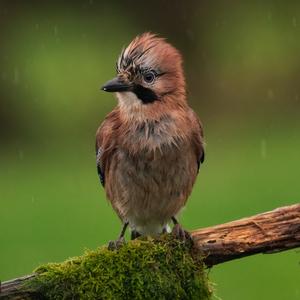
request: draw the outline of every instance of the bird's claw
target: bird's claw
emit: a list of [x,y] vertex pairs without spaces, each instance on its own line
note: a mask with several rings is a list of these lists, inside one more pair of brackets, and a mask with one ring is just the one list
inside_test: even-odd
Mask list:
[[137,231],[136,230],[132,230],[131,235],[131,240],[132,240],[136,239],[142,235]]
[[172,232],[172,234],[175,238],[180,240],[186,243],[193,243],[192,237],[191,236],[188,232],[183,229],[181,225],[177,223],[177,224],[174,225]]
[[116,240],[110,241],[109,240],[108,249],[112,251],[117,250],[122,247],[125,243],[125,241],[124,237],[122,237]]

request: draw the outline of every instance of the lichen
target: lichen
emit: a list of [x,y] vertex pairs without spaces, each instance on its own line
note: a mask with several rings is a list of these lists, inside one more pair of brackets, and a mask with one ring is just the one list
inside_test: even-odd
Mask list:
[[139,239],[127,243],[117,250],[111,251],[104,246],[96,250],[89,250],[82,256],[72,258],[62,263],[52,263],[41,266],[34,271],[39,275],[29,284],[45,299],[200,299],[204,300],[212,298],[205,267],[199,256],[193,257],[190,247],[167,234],[158,239]]

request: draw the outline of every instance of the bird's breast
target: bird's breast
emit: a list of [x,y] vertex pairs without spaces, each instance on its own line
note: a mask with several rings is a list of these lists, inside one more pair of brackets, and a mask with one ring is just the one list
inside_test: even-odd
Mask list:
[[129,128],[122,134],[120,136],[121,141],[119,143],[124,149],[129,151],[130,153],[142,155],[158,155],[173,149],[179,148],[182,143],[186,140],[187,136],[187,132],[182,132],[182,128],[171,117],[165,116],[158,121],[154,120],[150,121],[139,122],[130,124]]
[[108,195],[115,209],[123,219],[127,219],[134,228],[145,228],[148,226],[165,225],[171,217],[177,214],[183,206],[191,190],[197,174],[197,167],[196,158],[191,147],[190,143],[181,137],[167,130],[170,126],[165,125],[164,128],[158,128],[153,124],[148,124],[143,126],[137,127],[129,133],[123,136],[123,142],[119,146],[114,155],[110,168],[110,183],[107,187],[109,191]]

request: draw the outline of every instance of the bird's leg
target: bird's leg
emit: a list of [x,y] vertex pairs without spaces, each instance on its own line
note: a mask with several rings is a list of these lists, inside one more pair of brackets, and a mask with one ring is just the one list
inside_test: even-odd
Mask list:
[[129,222],[125,222],[123,226],[120,234],[117,240],[110,241],[108,245],[108,249],[111,250],[115,250],[121,247],[125,242],[124,236],[128,225],[129,225]]
[[133,240],[141,236],[141,235],[138,231],[134,230],[132,230],[131,233],[131,240]]
[[163,227],[162,232],[162,234],[164,234],[168,233],[167,228],[165,227]]
[[186,242],[187,241],[191,241],[192,243],[192,239],[189,233],[183,229],[181,225],[180,225],[177,220],[174,216],[171,218],[174,224],[172,231],[173,236],[178,239]]

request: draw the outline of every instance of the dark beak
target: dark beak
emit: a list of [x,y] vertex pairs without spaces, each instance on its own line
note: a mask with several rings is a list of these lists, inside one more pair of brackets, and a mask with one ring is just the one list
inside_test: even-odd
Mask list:
[[128,91],[131,87],[132,86],[123,82],[117,77],[105,83],[101,88],[103,91],[110,92],[117,92]]

